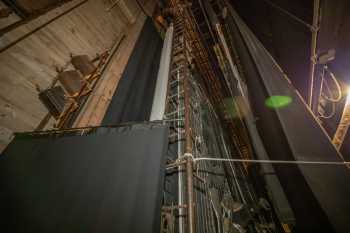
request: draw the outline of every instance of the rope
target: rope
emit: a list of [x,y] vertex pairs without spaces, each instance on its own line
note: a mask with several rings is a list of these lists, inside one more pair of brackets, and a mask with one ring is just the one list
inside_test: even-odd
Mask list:
[[293,164],[312,165],[345,165],[350,164],[350,162],[342,162],[322,161],[298,161],[278,160],[264,160],[244,159],[234,159],[214,158],[208,158],[202,157],[204,158],[196,158],[195,157],[194,162],[207,161],[211,161],[230,162],[247,163],[251,163],[270,164]]

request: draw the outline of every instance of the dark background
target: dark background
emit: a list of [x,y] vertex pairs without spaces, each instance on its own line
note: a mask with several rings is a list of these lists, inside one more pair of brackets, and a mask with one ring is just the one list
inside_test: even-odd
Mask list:
[[[280,7],[312,26],[313,8],[313,0],[231,0],[231,2],[238,13],[253,32],[282,68],[294,86],[307,101],[309,82],[310,51],[311,45],[311,32],[309,28],[277,9],[272,5]],[[332,70],[343,89],[343,97],[341,101],[336,104],[336,113],[331,119],[323,120],[323,125],[332,139],[341,116],[347,95],[346,90],[350,83],[350,16],[348,13],[350,9],[350,1],[344,0],[321,0],[320,21],[320,27],[317,44],[317,54],[321,54],[335,48],[336,52],[335,60],[328,63],[329,68]],[[341,151],[343,155],[346,159],[350,159],[350,133],[348,133],[344,141]],[[320,66],[318,66],[315,75],[314,106],[317,106],[317,96],[319,95],[320,75]]]

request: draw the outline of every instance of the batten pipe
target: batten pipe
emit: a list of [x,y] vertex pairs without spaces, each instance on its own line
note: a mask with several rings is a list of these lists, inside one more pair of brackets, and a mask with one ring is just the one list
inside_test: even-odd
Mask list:
[[309,80],[310,84],[309,85],[309,95],[308,104],[311,109],[312,109],[313,96],[315,69],[317,61],[317,55],[316,51],[317,47],[317,38],[319,27],[319,16],[320,0],[314,0],[314,1],[313,22],[311,32],[312,32],[311,43],[310,63],[309,76]]

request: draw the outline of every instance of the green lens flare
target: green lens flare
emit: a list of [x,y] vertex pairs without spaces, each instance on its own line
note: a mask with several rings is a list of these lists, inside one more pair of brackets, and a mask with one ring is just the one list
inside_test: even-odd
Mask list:
[[287,106],[292,102],[292,98],[289,96],[281,96],[277,95],[275,96],[270,96],[270,97],[266,99],[265,104],[268,107],[274,109],[282,108]]

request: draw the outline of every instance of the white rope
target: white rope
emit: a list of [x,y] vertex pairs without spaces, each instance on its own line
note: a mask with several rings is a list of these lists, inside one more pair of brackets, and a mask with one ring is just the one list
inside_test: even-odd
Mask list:
[[196,158],[195,157],[194,162],[207,161],[213,161],[230,162],[249,163],[253,163],[282,164],[294,164],[313,165],[345,165],[350,164],[350,162],[342,162],[322,161],[298,161],[278,160],[264,160],[244,159],[234,159],[214,158],[206,158],[202,157],[204,158]]

